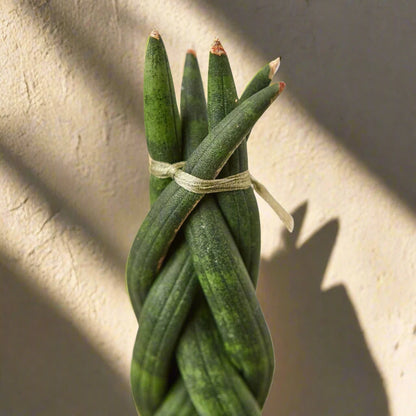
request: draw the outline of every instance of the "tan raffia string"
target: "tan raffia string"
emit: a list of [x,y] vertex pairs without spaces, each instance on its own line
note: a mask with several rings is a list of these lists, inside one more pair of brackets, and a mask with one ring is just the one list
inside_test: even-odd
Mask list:
[[263,198],[279,217],[289,231],[292,232],[294,227],[294,222],[293,218],[270,193],[263,184],[258,181],[250,174],[248,170],[240,173],[223,178],[207,180],[196,177],[182,170],[186,163],[185,161],[170,164],[166,162],[157,161],[149,157],[149,172],[154,176],[158,178],[172,178],[178,185],[191,192],[201,194],[205,194],[230,191],[241,190],[249,188],[252,186],[258,195]]

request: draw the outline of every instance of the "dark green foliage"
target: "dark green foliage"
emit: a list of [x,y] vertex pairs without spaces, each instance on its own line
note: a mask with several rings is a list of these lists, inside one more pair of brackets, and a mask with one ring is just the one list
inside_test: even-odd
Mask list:
[[[207,197],[187,191],[169,179],[159,179],[151,176],[150,189],[152,206],[137,234],[129,254],[126,270],[127,285],[133,308],[139,323],[139,328],[133,353],[131,373],[132,390],[137,408],[142,416],[195,415],[260,415],[272,379],[274,360],[271,339],[255,294],[260,250],[260,238],[257,206],[252,189],[228,192]],[[280,85],[270,85],[270,69],[262,68],[246,89],[239,102],[227,56],[211,49],[208,84],[208,109],[206,104],[197,60],[194,51],[188,51],[185,63],[181,96],[181,121],[179,117],[167,56],[160,35],[153,31],[148,42],[145,67],[144,103],[146,136],[150,156],[156,160],[172,163],[183,159],[187,161],[183,171],[204,179],[226,176],[248,169],[246,139],[256,121],[281,91]],[[223,50],[218,41],[215,46]]]
[[[182,156],[182,145],[180,121],[169,63],[163,42],[159,35],[151,35],[148,39],[145,62],[143,91],[144,101],[144,114],[145,130],[148,150],[150,155],[153,159],[171,163],[180,161]],[[150,180],[150,198],[152,204],[170,180],[156,178],[152,176]]]

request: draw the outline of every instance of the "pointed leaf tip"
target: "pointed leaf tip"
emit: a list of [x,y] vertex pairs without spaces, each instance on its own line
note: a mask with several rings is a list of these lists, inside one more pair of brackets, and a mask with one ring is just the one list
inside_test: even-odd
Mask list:
[[226,55],[226,53],[221,43],[218,38],[215,38],[210,50],[211,53],[219,56],[224,55]]
[[158,31],[154,29],[153,29],[151,33],[150,32],[150,37],[152,37],[158,40],[160,39],[160,35]]
[[285,82],[279,82],[279,94],[284,90],[286,86]]
[[269,79],[272,79],[277,72],[280,66],[281,58],[279,57],[269,63],[270,72],[269,73]]
[[187,50],[187,54],[191,54],[196,57],[196,51],[193,49],[191,48]]

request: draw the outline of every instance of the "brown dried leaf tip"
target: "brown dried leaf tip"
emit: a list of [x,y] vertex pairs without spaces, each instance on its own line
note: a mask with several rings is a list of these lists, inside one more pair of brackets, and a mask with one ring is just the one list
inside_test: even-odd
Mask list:
[[160,35],[158,31],[154,29],[151,33],[150,36],[158,40],[160,40]]
[[280,66],[280,64],[281,58],[279,57],[269,63],[270,72],[269,73],[269,79],[272,79],[277,72]]
[[[283,81],[279,82],[278,81],[279,89],[273,97],[270,102],[272,103],[278,96],[282,93],[286,86],[285,82],[281,82]],[[274,83],[273,85],[275,85]]]
[[226,55],[226,53],[218,38],[216,38],[213,43],[210,50],[211,53],[219,56],[224,55]]
[[192,49],[188,49],[187,52],[187,54],[191,54],[196,57],[196,52],[195,50],[191,48]]

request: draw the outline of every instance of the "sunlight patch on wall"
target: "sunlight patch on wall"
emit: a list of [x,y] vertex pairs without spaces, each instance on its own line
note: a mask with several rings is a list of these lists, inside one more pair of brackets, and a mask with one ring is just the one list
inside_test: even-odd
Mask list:
[[[34,183],[30,183],[2,158],[0,162],[1,185],[4,197],[0,199],[1,224],[0,231],[0,259],[11,270],[24,279],[27,284],[41,296],[50,300],[55,308],[64,315],[69,322],[73,323],[96,350],[107,359],[110,366],[127,384],[132,344],[121,340],[130,340],[136,329],[136,323],[131,313],[129,301],[122,279],[122,271],[106,258],[105,250],[68,217],[65,207],[56,207],[43,197]],[[38,334],[43,337],[48,334]]]

